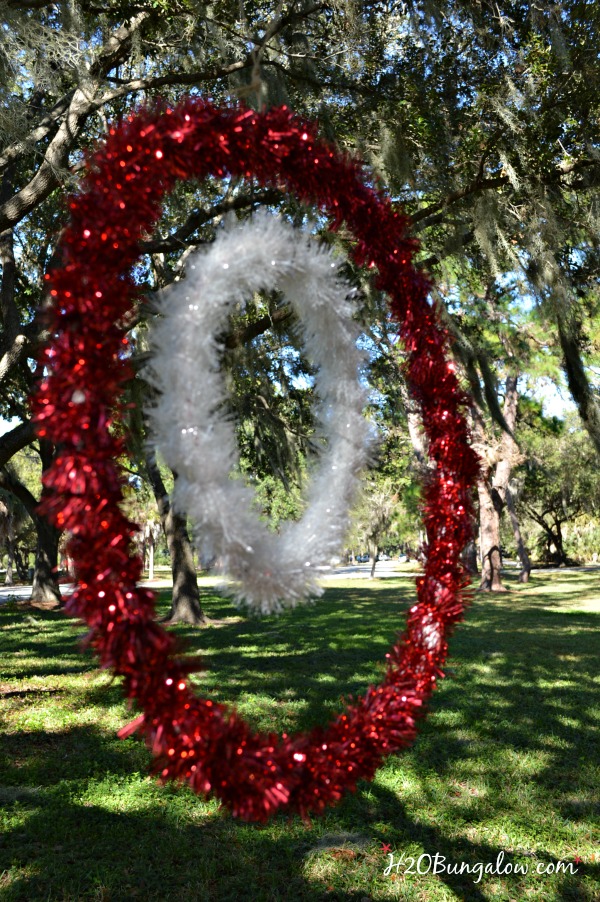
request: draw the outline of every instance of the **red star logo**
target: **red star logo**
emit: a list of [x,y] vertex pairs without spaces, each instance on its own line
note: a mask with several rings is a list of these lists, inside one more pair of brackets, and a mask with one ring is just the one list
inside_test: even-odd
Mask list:
[[382,852],[387,853],[391,853],[391,846],[387,844],[383,843],[381,845]]
[[574,861],[577,865],[578,864],[582,863],[582,858],[578,855],[574,857]]

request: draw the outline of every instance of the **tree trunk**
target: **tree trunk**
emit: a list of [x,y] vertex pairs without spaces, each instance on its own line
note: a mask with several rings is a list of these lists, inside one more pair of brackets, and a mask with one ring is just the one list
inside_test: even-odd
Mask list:
[[15,564],[15,546],[14,541],[9,538],[7,542],[7,567],[5,576],[4,585],[10,587],[14,585],[14,575],[13,568]]
[[480,533],[482,568],[482,576],[480,589],[485,591],[502,592],[506,590],[501,581],[500,520],[498,509],[487,481],[484,474],[477,482],[480,514]]
[[485,452],[489,447],[481,412],[475,407],[473,413],[472,431],[480,448],[481,468],[477,481],[477,488],[479,503],[480,549],[482,573],[480,591],[506,592],[501,580],[501,571],[502,563],[500,547],[500,526],[501,500],[496,489],[491,484],[490,471],[492,466]]
[[7,544],[7,567],[5,576],[4,585],[11,588],[14,584],[13,566],[14,564],[14,544],[9,541]]
[[466,546],[462,554],[462,559],[467,572],[473,576],[477,576],[479,572],[478,563],[477,548],[474,540],[470,540]]
[[521,565],[521,571],[519,575],[519,582],[524,583],[528,583],[531,570],[531,562],[521,534],[519,521],[515,509],[513,497],[508,484],[505,491],[505,504],[510,518],[516,545],[518,555]]
[[569,558],[565,551],[561,525],[561,521],[555,520],[555,528],[551,531],[552,541],[556,550],[556,563],[560,566],[567,566],[570,562]]
[[58,607],[62,601],[57,579],[58,559],[58,548],[61,532],[41,517],[36,516],[35,521],[37,532],[37,544],[31,601],[46,606]]
[[[59,544],[62,530],[56,528],[43,517],[37,515],[37,504],[33,511],[28,509],[35,522],[37,534],[37,544],[34,569],[33,587],[31,601],[49,606],[59,606],[62,602],[58,579]],[[47,471],[53,461],[55,449],[53,443],[40,438],[39,447],[43,473]],[[42,488],[42,500],[46,492]]]
[[518,375],[507,375],[505,386],[505,400],[503,410],[504,421],[511,432],[503,431],[501,444],[500,459],[497,464],[492,486],[497,493],[502,510],[507,509],[521,566],[519,581],[524,583],[528,582],[531,569],[531,564],[521,535],[519,522],[510,490],[509,485],[512,468],[520,458],[518,446],[513,436],[517,418],[518,400]]
[[194,566],[191,543],[188,536],[185,518],[175,514],[170,506],[164,522],[164,528],[172,563],[173,581],[172,605],[166,620],[170,622],[183,622],[194,625],[201,625],[209,622],[200,605],[196,572]]
[[9,587],[14,585],[14,578],[13,569],[15,562],[15,544],[14,517],[11,508],[8,506],[7,513],[7,565],[4,584]]
[[15,543],[14,550],[14,561],[16,566],[18,578],[24,582],[27,578],[28,566],[21,553],[17,545]]
[[372,561],[370,573],[370,579],[374,579],[376,566],[379,550],[379,546],[377,544],[373,544],[371,548],[372,556]]
[[146,465],[150,481],[156,500],[171,560],[173,579],[172,605],[166,620],[171,623],[182,622],[194,625],[203,625],[209,622],[200,605],[198,583],[193,561],[192,547],[188,537],[185,519],[174,513],[153,452],[147,452],[146,457]]
[[149,580],[154,580],[154,538],[152,534],[149,538],[149,545],[148,576]]
[[411,396],[403,376],[398,385],[400,398],[406,414],[409,439],[415,456],[416,470],[423,480],[429,472],[434,466],[428,455],[428,440],[422,424],[421,413],[417,404]]

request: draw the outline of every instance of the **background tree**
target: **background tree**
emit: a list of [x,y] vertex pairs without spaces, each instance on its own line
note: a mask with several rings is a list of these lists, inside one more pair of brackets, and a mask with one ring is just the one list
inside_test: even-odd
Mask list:
[[600,487],[598,479],[597,461],[592,443],[587,435],[579,430],[576,418],[572,415],[563,422],[542,417],[534,408],[530,407],[527,419],[520,429],[521,439],[528,454],[518,473],[518,506],[524,515],[538,527],[536,539],[543,560],[561,565],[573,563],[566,544],[567,532],[581,517],[598,522],[600,507]]
[[367,479],[360,505],[354,514],[350,541],[368,550],[371,563],[370,578],[374,578],[376,566],[380,551],[388,538],[394,514],[394,508],[398,501],[398,496],[394,494],[389,482],[372,479]]
[[[58,580],[58,552],[61,535],[61,530],[55,527],[39,514],[37,510],[41,493],[36,496],[36,482],[39,486],[40,471],[46,467],[51,452],[44,441],[40,440],[35,449],[28,449],[29,453],[22,452],[16,462],[21,466],[5,466],[0,472],[0,488],[6,493],[10,493],[24,508],[35,526],[36,535],[35,558],[31,601],[48,606],[56,606],[60,604],[61,598]],[[36,452],[39,456],[37,467],[35,462]]]
[[[0,467],[34,438],[23,399],[40,374],[32,361],[44,334],[42,276],[52,262],[65,211],[61,201],[65,191],[75,188],[85,153],[117,117],[160,95],[169,103],[185,91],[204,91],[218,100],[237,95],[256,105],[286,102],[301,113],[319,118],[322,132],[352,152],[361,152],[403,205],[423,246],[421,260],[443,284],[450,274],[476,273],[481,284],[519,272],[549,333],[555,335],[569,387],[595,446],[600,450],[600,416],[597,393],[598,289],[599,76],[596,56],[600,16],[597,4],[568,0],[545,6],[518,2],[415,0],[405,4],[318,2],[307,0],[205,3],[200,0],[142,0],[133,4],[110,0],[100,8],[77,2],[44,3],[7,0],[0,14],[0,237],[2,337],[0,341],[1,415],[20,420],[0,441]],[[301,224],[308,213],[291,199],[248,183],[213,179],[200,188],[188,184],[173,191],[155,235],[148,236],[136,277],[148,293],[183,274],[189,249],[210,240],[215,227],[228,210],[244,216],[258,203],[267,203]],[[482,350],[465,370],[475,391],[490,384],[491,358]],[[372,289],[366,295],[365,316],[380,318],[381,301]],[[456,320],[457,348],[469,335]],[[267,429],[260,438],[264,448],[275,446]],[[440,301],[452,309],[453,293],[441,293]],[[270,412],[278,407],[263,393]],[[494,392],[482,392],[489,404]],[[344,249],[344,232],[336,239]],[[314,231],[324,224],[311,220]]]
[[5,586],[13,586],[15,582],[15,577],[22,580],[27,579],[30,553],[35,550],[35,535],[33,535],[33,524],[23,504],[10,492],[0,490],[0,547],[4,547],[6,554],[6,568],[4,582]]

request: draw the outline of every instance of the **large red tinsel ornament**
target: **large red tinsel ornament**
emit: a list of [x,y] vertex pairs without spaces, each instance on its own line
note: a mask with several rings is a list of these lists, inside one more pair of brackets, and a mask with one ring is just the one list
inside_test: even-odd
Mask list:
[[[50,343],[41,356],[48,373],[33,401],[38,434],[53,441],[60,449],[44,480],[47,496],[42,509],[57,525],[73,534],[68,549],[76,564],[78,586],[66,608],[91,626],[90,637],[103,665],[123,677],[126,695],[137,702],[143,713],[123,734],[140,728],[152,748],[162,778],[187,781],[196,792],[217,796],[236,814],[248,820],[263,821],[276,811],[319,812],[356,786],[358,779],[371,779],[384,757],[407,746],[415,737],[417,719],[433,689],[446,655],[448,632],[463,613],[462,591],[468,582],[459,555],[470,536],[470,489],[477,467],[460,407],[465,401],[446,353],[448,339],[427,299],[429,283],[410,263],[417,243],[406,236],[407,220],[393,209],[389,200],[366,182],[360,165],[316,137],[316,126],[302,122],[285,107],[260,114],[244,108],[217,108],[205,100],[189,99],[174,109],[143,112],[112,128],[106,142],[93,158],[79,193],[69,200],[70,222],[61,239],[60,268],[45,277],[54,303]],[[352,253],[354,260],[375,270],[377,287],[386,292],[407,351],[409,382],[420,407],[434,467],[425,494],[425,522],[428,540],[426,572],[417,579],[418,602],[409,611],[407,627],[389,653],[386,676],[326,727],[295,736],[255,735],[234,711],[193,694],[189,685],[190,662],[175,653],[176,639],[154,621],[154,594],[137,586],[142,565],[131,549],[136,527],[120,510],[122,476],[116,463],[124,444],[111,427],[123,385],[133,375],[127,359],[127,321],[138,293],[130,272],[140,254],[140,240],[158,221],[164,196],[178,180],[210,176],[248,177],[289,191],[328,214],[335,230],[344,222],[356,240]]]

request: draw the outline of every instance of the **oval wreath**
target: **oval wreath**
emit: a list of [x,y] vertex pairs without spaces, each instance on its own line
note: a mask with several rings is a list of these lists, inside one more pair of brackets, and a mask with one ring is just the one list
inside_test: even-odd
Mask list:
[[[87,622],[102,665],[123,677],[124,691],[144,711],[121,735],[141,729],[152,749],[162,778],[187,781],[195,791],[216,796],[237,815],[248,820],[265,820],[277,810],[318,813],[374,774],[384,757],[407,746],[415,737],[416,721],[432,691],[446,655],[448,632],[463,613],[462,591],[468,582],[459,554],[471,535],[470,487],[478,467],[461,410],[465,400],[446,354],[448,338],[427,298],[429,281],[410,264],[417,243],[406,236],[407,221],[363,175],[361,166],[316,137],[316,126],[302,122],[284,107],[259,114],[242,107],[219,108],[195,97],[173,109],[144,111],[111,128],[109,138],[91,160],[79,193],[69,199],[70,221],[61,239],[60,268],[45,276],[54,302],[50,326],[51,342],[41,355],[47,373],[32,403],[38,432],[60,448],[45,478],[44,512],[72,535],[68,551],[76,563],[78,586],[66,609]],[[209,175],[247,177],[289,192],[331,216],[332,230],[345,223],[355,240],[352,258],[376,271],[375,286],[387,293],[407,354],[407,378],[421,411],[433,464],[424,502],[424,521],[428,539],[425,571],[417,580],[418,602],[410,609],[406,629],[389,651],[386,676],[325,727],[295,736],[255,734],[235,712],[191,692],[188,675],[197,665],[176,654],[176,639],[154,620],[154,594],[138,585],[142,565],[131,549],[136,527],[120,510],[122,477],[117,462],[125,447],[113,425],[123,384],[132,376],[126,339],[138,293],[131,271],[141,252],[140,242],[159,219],[162,197],[181,179],[203,179]]]
[[[196,544],[208,559],[218,557],[221,571],[233,579],[222,589],[253,611],[268,614],[312,600],[323,591],[318,579],[342,544],[349,526],[349,513],[361,475],[369,459],[370,426],[363,414],[367,393],[359,381],[359,368],[367,356],[357,348],[360,330],[352,318],[351,285],[340,280],[331,252],[305,233],[272,215],[258,213],[250,220],[220,231],[214,242],[187,259],[185,280],[168,287],[156,305],[161,315],[150,331],[151,360],[143,375],[159,392],[147,410],[153,442],[177,477],[171,498],[174,508],[192,519]],[[254,291],[279,289],[298,316],[299,331],[310,363],[316,368],[315,387],[319,400],[315,415],[318,437],[328,440],[311,474],[305,509],[299,520],[285,522],[278,535],[268,530],[251,505],[253,493],[242,481],[228,478],[239,457],[233,424],[225,401],[228,395],[220,360],[221,345],[217,337],[227,328],[227,319],[237,301],[251,297]]]

